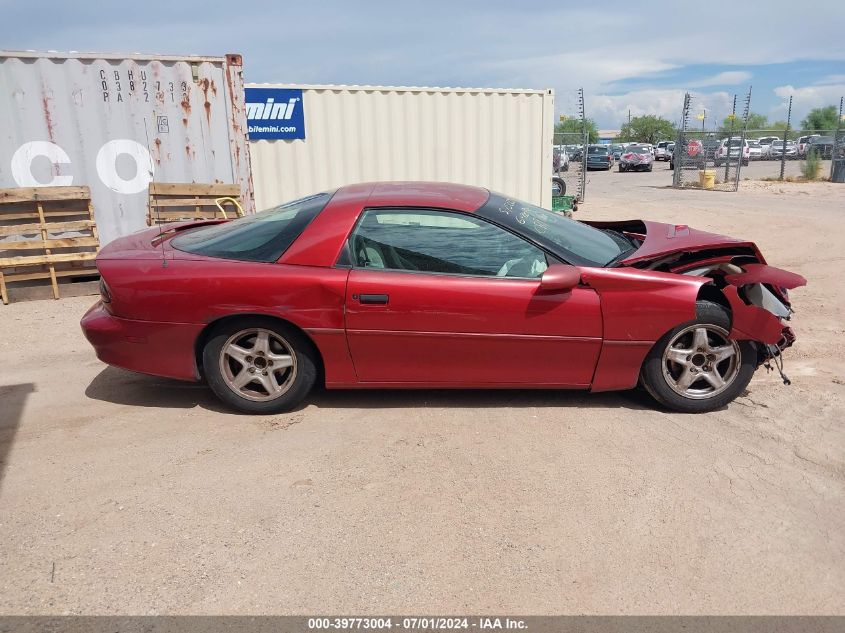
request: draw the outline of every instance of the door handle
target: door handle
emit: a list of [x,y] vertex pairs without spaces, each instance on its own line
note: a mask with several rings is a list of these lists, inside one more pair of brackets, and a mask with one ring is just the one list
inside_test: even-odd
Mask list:
[[384,305],[388,304],[389,299],[389,295],[385,294],[361,294],[356,296],[361,304],[377,304]]

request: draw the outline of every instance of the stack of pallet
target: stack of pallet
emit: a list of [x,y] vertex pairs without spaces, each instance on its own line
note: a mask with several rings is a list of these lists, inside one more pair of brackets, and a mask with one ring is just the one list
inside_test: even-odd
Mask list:
[[48,187],[0,189],[0,294],[5,305],[9,303],[7,283],[13,282],[50,279],[54,298],[59,299],[59,279],[98,274],[93,262],[100,247],[89,187]]
[[191,220],[216,219],[228,219],[243,216],[243,211],[238,200],[241,193],[239,185],[228,184],[176,183],[149,183],[149,203],[147,221],[148,226]]

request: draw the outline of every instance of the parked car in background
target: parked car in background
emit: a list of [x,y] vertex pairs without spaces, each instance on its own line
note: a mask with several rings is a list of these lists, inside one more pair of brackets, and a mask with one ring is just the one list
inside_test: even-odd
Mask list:
[[799,137],[797,141],[797,155],[802,158],[806,156],[807,147],[809,140],[816,137],[821,136],[820,134],[812,134]]
[[824,159],[831,159],[833,154],[834,138],[831,136],[818,136],[809,139],[807,146],[807,153],[814,152],[820,157]]
[[767,156],[770,159],[779,159],[785,155],[787,159],[792,159],[797,158],[797,147],[794,141],[780,139],[772,142],[769,146]]
[[743,165],[748,165],[750,153],[749,151],[748,142],[742,139],[726,139],[722,140],[714,155],[715,166],[719,166],[731,159],[738,160],[741,158]]
[[575,144],[567,146],[567,153],[571,161],[581,162],[583,155],[583,146]]
[[228,406],[250,414],[271,415],[297,408],[317,385],[330,389],[403,388],[574,388],[593,391],[628,390],[640,384],[662,406],[689,413],[719,410],[744,392],[757,369],[792,345],[796,337],[787,322],[791,309],[787,290],[807,283],[801,276],[767,265],[755,243],[687,227],[644,220],[583,223],[487,189],[447,183],[386,182],[349,185],[234,220],[205,220],[152,228],[110,242],[97,254],[101,298],[82,318],[82,330],[101,361],[136,372],[206,384]]
[[696,139],[688,139],[684,147],[678,151],[674,151],[670,158],[670,170],[676,169],[676,160],[682,167],[692,167],[699,168],[704,165],[706,156],[703,141]]
[[656,144],[654,152],[654,159],[657,160],[668,161],[670,157],[669,152],[666,150],[671,142],[669,141],[661,141]]
[[611,152],[613,156],[614,160],[619,160],[624,150],[624,144],[612,144],[611,147]]
[[636,171],[652,171],[654,159],[647,145],[630,145],[623,151],[619,164],[619,172]]
[[568,171],[569,167],[569,157],[565,148],[562,147],[553,149],[553,168],[555,173],[563,171]]
[[611,170],[613,163],[613,157],[609,145],[589,145],[587,152],[587,169],[596,169]]
[[769,148],[772,142],[778,140],[778,137],[774,136],[767,136],[757,139],[761,147],[762,154],[764,158],[768,158],[768,154]]
[[763,157],[763,152],[761,146],[757,140],[748,140],[749,156],[749,160],[761,160]]

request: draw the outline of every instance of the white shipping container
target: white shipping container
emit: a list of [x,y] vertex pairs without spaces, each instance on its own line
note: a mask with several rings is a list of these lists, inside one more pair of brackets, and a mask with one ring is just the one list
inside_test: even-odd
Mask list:
[[218,57],[22,52],[0,52],[0,184],[1,188],[76,185],[89,185],[102,244],[146,226],[148,187],[151,178],[156,182],[239,183],[246,212],[254,210],[243,98],[242,62],[239,54]]
[[480,186],[550,208],[551,194],[554,90],[526,90],[276,84],[247,84],[246,88],[302,88],[305,123],[305,140],[250,140],[256,207],[262,209],[316,192],[356,182],[410,180],[446,181]]

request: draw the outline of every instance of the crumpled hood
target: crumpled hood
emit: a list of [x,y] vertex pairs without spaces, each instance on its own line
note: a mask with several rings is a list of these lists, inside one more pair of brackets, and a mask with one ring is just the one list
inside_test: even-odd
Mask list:
[[[638,223],[645,226],[644,240],[639,249],[620,262],[623,265],[630,265],[637,262],[649,260],[679,252],[693,252],[718,248],[732,248],[743,247],[753,249],[760,263],[766,263],[754,242],[699,230],[680,224],[676,225],[644,220]],[[615,228],[609,225],[618,223],[589,223],[599,228]],[[634,222],[624,222],[619,224],[634,224]]]

